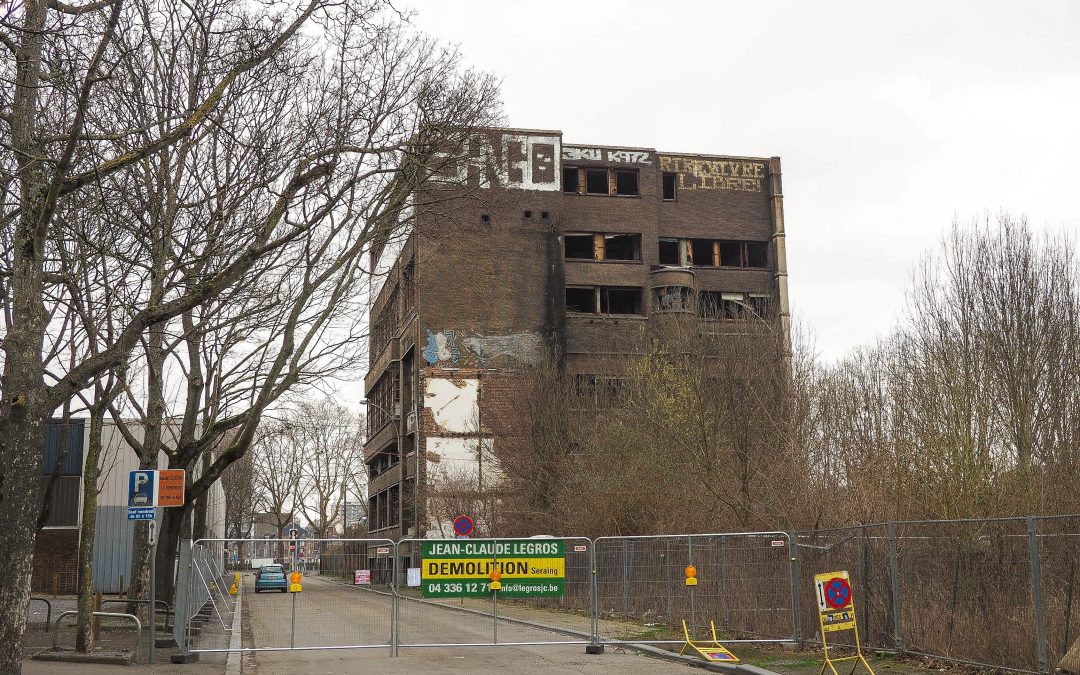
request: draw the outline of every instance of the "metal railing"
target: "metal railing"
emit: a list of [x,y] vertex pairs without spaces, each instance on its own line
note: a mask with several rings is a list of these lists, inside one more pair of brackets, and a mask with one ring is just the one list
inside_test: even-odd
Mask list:
[[[119,613],[95,611],[91,613],[91,616],[105,618],[109,617],[114,618],[130,619],[135,623],[137,632],[133,656],[133,660],[138,658],[139,646],[141,642],[141,633],[142,625],[140,620],[135,615],[124,613]],[[52,648],[55,652],[59,650],[59,631],[62,620],[67,616],[78,616],[78,610],[69,610],[61,613],[58,617],[53,629],[53,635]]]
[[[799,532],[765,532],[558,539],[565,544],[565,586],[560,597],[537,598],[471,597],[426,597],[420,590],[422,548],[433,540],[320,540],[316,576],[305,575],[304,593],[247,601],[244,609],[255,613],[269,642],[243,651],[286,649],[388,648],[396,655],[399,648],[555,644],[673,644],[683,642],[678,627],[684,618],[693,632],[714,622],[726,642],[811,642],[819,640],[812,576],[825,571],[848,570],[854,582],[860,631],[865,646],[1018,672],[1048,673],[1080,634],[1080,515],[1068,516],[893,522]],[[205,540],[188,547],[191,561],[182,570],[175,625],[185,638],[177,642],[187,651],[228,651],[192,645],[190,625],[201,615],[224,626],[232,621],[229,594],[222,593],[224,552],[237,540]],[[698,586],[686,586],[683,570],[692,563],[698,570]],[[254,591],[254,571],[247,570],[241,584]],[[329,623],[321,603],[335,603]],[[343,584],[353,596],[341,603]]]

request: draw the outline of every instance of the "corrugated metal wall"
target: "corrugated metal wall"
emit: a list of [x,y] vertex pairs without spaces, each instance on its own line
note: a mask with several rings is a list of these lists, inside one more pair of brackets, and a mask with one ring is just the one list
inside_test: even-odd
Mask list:
[[97,512],[93,566],[95,590],[105,593],[120,593],[122,576],[125,589],[129,584],[131,557],[131,551],[134,529],[138,524],[146,528],[146,524],[127,520],[127,506],[99,506]]

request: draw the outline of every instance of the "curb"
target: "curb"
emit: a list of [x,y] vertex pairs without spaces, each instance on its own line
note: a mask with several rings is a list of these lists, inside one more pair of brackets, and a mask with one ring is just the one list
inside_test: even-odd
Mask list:
[[234,608],[229,648],[230,650],[227,656],[225,672],[226,675],[239,675],[242,671],[242,653],[239,651],[241,647],[241,637],[243,585],[241,584],[238,589],[236,604]]

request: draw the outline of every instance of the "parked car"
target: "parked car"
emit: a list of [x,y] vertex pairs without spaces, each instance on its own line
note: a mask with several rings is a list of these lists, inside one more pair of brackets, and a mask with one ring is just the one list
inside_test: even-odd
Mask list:
[[288,592],[288,581],[287,581],[284,567],[280,564],[272,564],[260,567],[256,574],[255,583],[255,592],[258,593],[265,590],[279,590],[282,592]]

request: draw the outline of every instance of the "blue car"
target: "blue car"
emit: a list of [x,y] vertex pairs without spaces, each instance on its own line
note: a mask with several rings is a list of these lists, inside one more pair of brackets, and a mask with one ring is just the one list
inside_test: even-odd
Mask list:
[[283,565],[277,564],[261,566],[256,574],[255,585],[255,592],[258,593],[262,591],[279,590],[282,592],[288,592],[288,583]]

